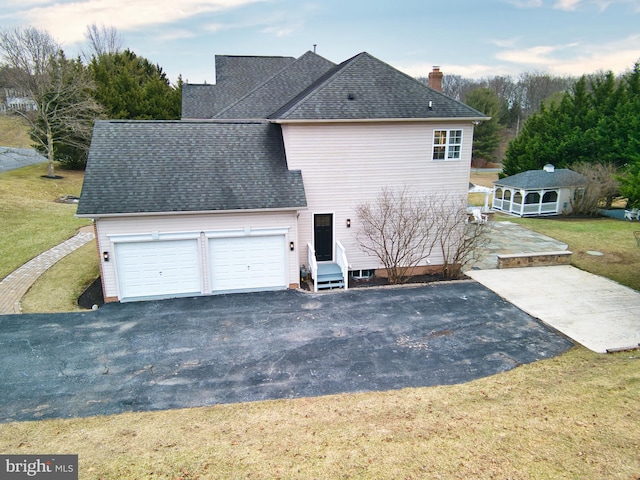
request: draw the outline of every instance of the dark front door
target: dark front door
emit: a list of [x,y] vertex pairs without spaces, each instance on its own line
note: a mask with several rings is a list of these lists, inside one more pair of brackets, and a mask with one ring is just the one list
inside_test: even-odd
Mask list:
[[314,245],[316,253],[316,261],[332,261],[333,231],[333,214],[316,214],[314,217]]

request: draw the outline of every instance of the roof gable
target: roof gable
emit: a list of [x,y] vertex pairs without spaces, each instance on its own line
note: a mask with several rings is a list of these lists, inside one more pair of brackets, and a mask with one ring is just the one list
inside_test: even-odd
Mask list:
[[120,214],[216,211],[266,209],[293,209],[306,206],[306,199],[300,171],[290,171],[287,167],[280,126],[265,122],[105,121],[98,121],[95,126],[78,211],[78,215],[93,216]]
[[270,116],[273,120],[324,120],[390,119],[469,118],[487,119],[485,115],[428,87],[422,83],[364,52],[342,63],[327,73],[299,95]]
[[496,186],[503,186],[524,189],[558,188],[582,186],[587,182],[586,177],[569,169],[555,169],[554,171],[536,170],[531,170],[500,179],[493,182]]
[[215,55],[215,62],[216,84],[184,84],[182,88],[182,119],[205,119],[214,117],[217,113],[231,104],[295,61],[294,57]]
[[298,59],[290,64],[236,102],[217,114],[215,118],[226,118],[230,119],[237,118],[265,118],[285,104],[336,65],[313,52],[308,51]]

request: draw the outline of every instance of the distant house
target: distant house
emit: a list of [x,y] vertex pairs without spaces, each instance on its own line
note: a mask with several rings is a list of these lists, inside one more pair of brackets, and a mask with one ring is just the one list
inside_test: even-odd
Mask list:
[[0,109],[4,112],[10,112],[21,111],[25,112],[30,111],[35,111],[37,108],[36,102],[32,99],[18,91],[14,89],[7,88],[3,88],[2,102],[0,105]]
[[[358,220],[355,207],[378,196],[383,188],[407,189],[420,194],[445,191],[451,195],[467,195],[474,123],[488,119],[485,115],[421,83],[365,52],[337,65],[310,51],[299,57],[216,56],[216,85],[183,85],[183,119],[179,121],[97,121],[95,128],[77,215],[94,219],[105,299],[111,301],[296,288],[300,283],[301,268],[311,273],[315,288],[346,288],[349,276],[367,276],[383,267],[376,258],[361,250],[356,239]],[[443,264],[435,252],[430,263]]]
[[535,216],[569,214],[572,210],[572,204],[584,191],[586,179],[583,175],[568,169],[555,169],[553,165],[548,164],[541,170],[533,170],[500,179],[494,182],[492,209],[519,216]]

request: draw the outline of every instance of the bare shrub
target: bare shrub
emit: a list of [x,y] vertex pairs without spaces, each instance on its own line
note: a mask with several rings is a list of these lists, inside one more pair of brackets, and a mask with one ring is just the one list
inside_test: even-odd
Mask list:
[[575,197],[571,199],[572,211],[578,214],[596,215],[600,207],[610,208],[613,200],[619,193],[620,183],[617,177],[617,169],[613,164],[588,163],[584,162],[572,165],[571,169],[585,177],[584,190],[580,191]]
[[357,240],[361,248],[366,252],[378,258],[386,270],[389,282],[393,284],[403,283],[408,280],[407,272],[426,260],[431,253],[433,245],[426,241],[430,236],[433,226],[428,220],[429,209],[425,199],[410,195],[406,187],[401,191],[397,193],[385,187],[374,201],[361,204],[356,208],[356,213],[360,219],[357,234]]
[[359,218],[357,236],[358,243],[364,251],[378,258],[386,270],[389,282],[393,284],[405,283],[414,268],[425,262],[436,248],[440,251],[444,260],[443,267],[443,274],[446,279],[460,278],[464,266],[474,259],[473,253],[483,237],[483,225],[467,226],[466,195],[457,197],[445,193],[426,196],[412,195],[406,187],[402,191],[395,192],[385,187],[374,201],[361,204],[355,209]]
[[477,260],[476,255],[478,248],[487,244],[489,239],[486,233],[486,225],[477,223],[467,223],[467,196],[455,196],[445,195],[434,196],[430,198],[430,210],[436,231],[435,242],[442,255],[443,261],[443,275],[445,279],[461,278],[463,269]]

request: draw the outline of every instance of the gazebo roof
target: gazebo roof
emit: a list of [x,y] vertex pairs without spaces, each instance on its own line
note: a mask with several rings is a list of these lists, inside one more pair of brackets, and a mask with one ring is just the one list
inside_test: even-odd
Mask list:
[[482,186],[473,184],[474,183],[469,182],[469,188],[468,193],[492,193],[493,189]]
[[585,176],[569,169],[557,169],[544,167],[546,168],[542,170],[531,170],[497,180],[493,182],[496,186],[517,188],[526,190],[571,187],[581,186],[585,184],[587,180]]

